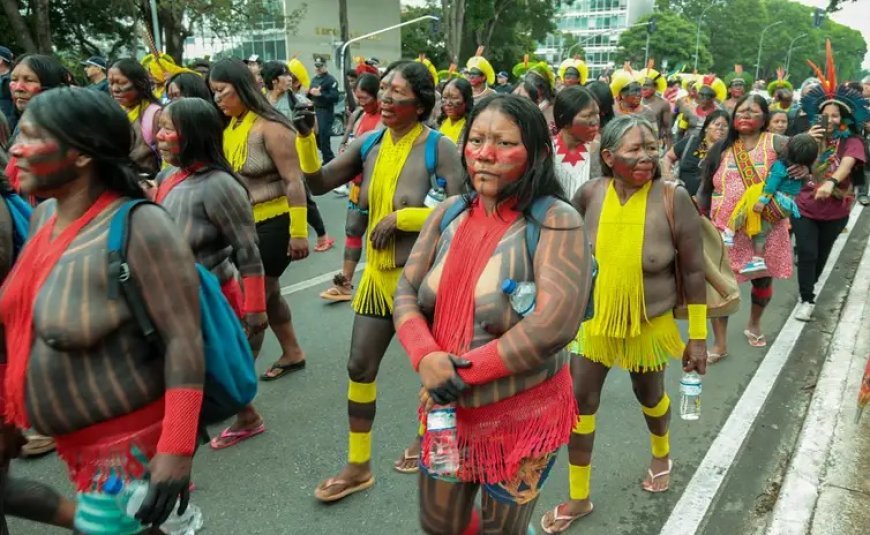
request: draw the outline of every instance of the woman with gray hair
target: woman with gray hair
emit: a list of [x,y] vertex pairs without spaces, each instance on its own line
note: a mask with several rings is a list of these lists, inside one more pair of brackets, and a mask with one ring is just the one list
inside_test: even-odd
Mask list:
[[[652,124],[640,117],[627,115],[612,120],[602,132],[600,156],[604,176],[582,184],[572,202],[583,217],[599,270],[594,293],[595,316],[583,324],[571,349],[576,355],[571,364],[579,415],[569,443],[569,477],[570,499],[542,517],[541,525],[545,533],[562,533],[576,520],[592,512],[590,493],[591,457],[602,388],[610,368],[616,366],[628,371],[650,433],[652,456],[642,489],[655,493],[667,491],[672,465],[669,455],[670,402],[664,387],[664,371],[669,359],[682,357],[683,370],[705,373],[707,360],[705,285],[699,215],[686,189],[661,180],[658,165],[658,139]],[[689,342],[684,345],[673,314],[675,305],[688,302],[689,320]],[[678,296],[677,277],[681,277],[684,296]],[[673,229],[669,220],[668,212],[673,213]]]

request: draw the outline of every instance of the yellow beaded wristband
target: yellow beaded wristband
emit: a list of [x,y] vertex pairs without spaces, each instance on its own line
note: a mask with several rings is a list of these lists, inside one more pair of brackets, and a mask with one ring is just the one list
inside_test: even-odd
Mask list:
[[308,238],[307,210],[307,206],[292,206],[289,208],[290,220],[290,234],[291,238]]
[[314,135],[310,134],[306,136],[296,135],[295,144],[300,164],[301,170],[307,174],[312,174],[320,170],[321,166],[320,160],[318,154],[317,143]]
[[707,324],[706,320],[707,306],[706,304],[688,304],[688,336],[690,340],[707,340]]
[[410,232],[419,232],[423,227],[426,220],[433,210],[432,208],[422,207],[410,207],[397,210],[397,229],[401,231]]

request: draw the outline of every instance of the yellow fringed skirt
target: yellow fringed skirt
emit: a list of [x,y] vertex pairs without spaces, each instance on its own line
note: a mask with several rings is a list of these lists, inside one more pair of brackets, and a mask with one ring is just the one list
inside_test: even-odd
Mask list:
[[380,270],[370,262],[366,264],[351,307],[355,312],[364,316],[391,317],[393,312],[393,298],[404,267]]
[[681,359],[685,345],[681,337],[678,326],[672,312],[668,312],[641,324],[639,336],[624,338],[586,335],[582,324],[575,340],[568,347],[569,351],[610,368],[617,366],[631,372],[660,371],[671,358]]

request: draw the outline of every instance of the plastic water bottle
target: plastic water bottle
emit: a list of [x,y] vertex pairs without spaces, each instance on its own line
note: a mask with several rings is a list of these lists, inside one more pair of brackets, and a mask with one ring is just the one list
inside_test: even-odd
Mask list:
[[534,311],[536,298],[536,286],[534,282],[518,282],[512,279],[506,279],[502,284],[501,290],[505,294],[509,296],[512,307],[522,318]]
[[700,419],[701,409],[701,403],[702,383],[701,376],[695,372],[683,373],[680,383],[681,396],[680,409],[680,415],[683,420],[694,421]]
[[436,405],[429,412],[427,418],[427,432],[430,436],[429,470],[432,474],[440,476],[455,476],[459,469],[459,454],[456,427],[456,410],[454,405]]
[[436,185],[429,190],[424,201],[424,206],[430,208],[435,208],[446,199],[446,187],[447,183],[444,178],[436,178]]
[[[183,515],[178,514],[179,503],[177,501],[174,509],[164,524],[160,525],[160,530],[166,535],[195,535],[196,531],[203,527],[203,516],[201,510],[195,504],[189,504]],[[127,485],[124,493],[128,496],[126,503],[126,514],[131,518],[135,517],[146,497],[148,492],[148,483],[143,481],[133,481]]]

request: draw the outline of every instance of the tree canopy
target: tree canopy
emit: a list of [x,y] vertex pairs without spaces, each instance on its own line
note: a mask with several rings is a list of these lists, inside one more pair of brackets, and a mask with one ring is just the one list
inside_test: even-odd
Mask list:
[[[694,65],[697,29],[696,25],[675,13],[666,11],[640,18],[639,23],[647,22],[653,15],[656,19],[656,30],[649,35],[650,39],[649,57],[656,60],[656,65],[662,65],[665,60],[671,69],[680,64],[686,65],[690,71]],[[629,29],[622,33],[619,40],[619,50],[617,54],[617,67],[625,61],[630,61],[635,69],[645,68],[644,61],[647,36],[647,27],[638,26]],[[698,68],[702,72],[710,69],[714,62],[709,50],[710,38],[702,30],[699,43]]]

